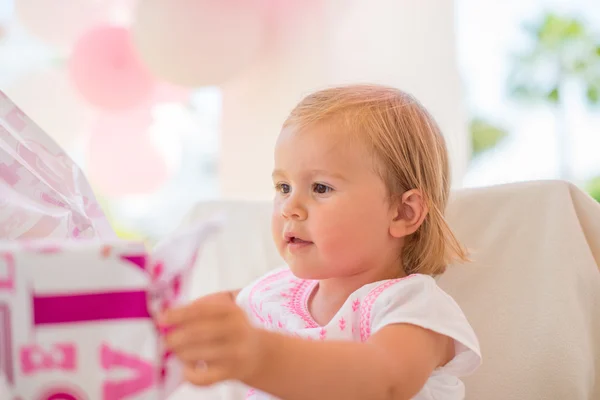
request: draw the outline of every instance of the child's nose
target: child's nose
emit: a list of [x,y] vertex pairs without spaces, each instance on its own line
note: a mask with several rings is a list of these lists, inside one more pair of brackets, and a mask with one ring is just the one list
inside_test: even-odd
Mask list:
[[301,201],[295,196],[290,196],[285,202],[282,207],[282,216],[287,219],[292,219],[303,220],[307,218],[307,212],[305,207]]

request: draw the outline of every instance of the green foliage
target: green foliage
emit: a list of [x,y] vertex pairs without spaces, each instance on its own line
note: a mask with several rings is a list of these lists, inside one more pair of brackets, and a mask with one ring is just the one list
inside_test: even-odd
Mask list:
[[592,197],[599,202],[600,202],[600,176],[597,176],[589,181],[586,186],[587,191],[591,196]]
[[471,138],[472,152],[472,157],[474,158],[498,145],[507,135],[507,131],[503,128],[492,124],[480,118],[475,118],[470,122],[469,129]]
[[600,38],[592,32],[584,22],[576,18],[558,15],[553,13],[545,13],[536,23],[524,25],[524,29],[529,38],[530,46],[528,50],[515,56],[513,69],[510,74],[508,83],[510,93],[515,99],[541,102],[553,105],[559,104],[561,100],[561,84],[570,79],[575,79],[583,85],[587,100],[590,105],[600,105]]

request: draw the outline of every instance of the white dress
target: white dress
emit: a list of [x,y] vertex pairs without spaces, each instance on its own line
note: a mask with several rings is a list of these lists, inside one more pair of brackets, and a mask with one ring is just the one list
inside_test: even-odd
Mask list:
[[[325,326],[320,326],[311,316],[308,309],[308,299],[319,281],[297,279],[287,267],[269,273],[242,290],[238,295],[237,302],[247,313],[252,323],[267,329],[312,340],[343,340],[363,342],[386,325],[404,323],[416,325],[450,337],[455,340],[455,356],[448,364],[435,370],[429,378],[423,388],[413,400],[462,400],[465,396],[465,389],[460,377],[471,374],[481,363],[479,344],[475,333],[457,303],[437,285],[434,279],[428,275],[414,274],[404,278],[374,282],[358,289],[349,297],[331,321]],[[275,399],[267,394],[251,389],[246,399],[258,400]]]

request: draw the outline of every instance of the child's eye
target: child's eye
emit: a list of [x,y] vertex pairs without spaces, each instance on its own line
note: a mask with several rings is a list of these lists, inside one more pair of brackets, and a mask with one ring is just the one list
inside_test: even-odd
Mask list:
[[334,189],[326,185],[318,183],[316,183],[313,185],[313,189],[315,193],[321,194],[325,194],[330,192]]
[[291,188],[289,184],[283,183],[278,183],[275,185],[275,189],[279,192],[283,194],[287,194],[290,192]]

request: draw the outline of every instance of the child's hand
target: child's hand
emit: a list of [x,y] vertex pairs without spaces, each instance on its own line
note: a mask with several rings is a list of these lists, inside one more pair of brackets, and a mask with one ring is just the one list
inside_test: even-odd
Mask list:
[[260,356],[260,330],[251,326],[243,310],[239,308],[230,292],[224,292],[201,298],[188,305],[167,311],[159,320],[159,325],[168,329],[165,339],[166,346],[185,364],[185,380],[197,385],[210,385],[225,380],[243,380],[252,374],[258,368]]

